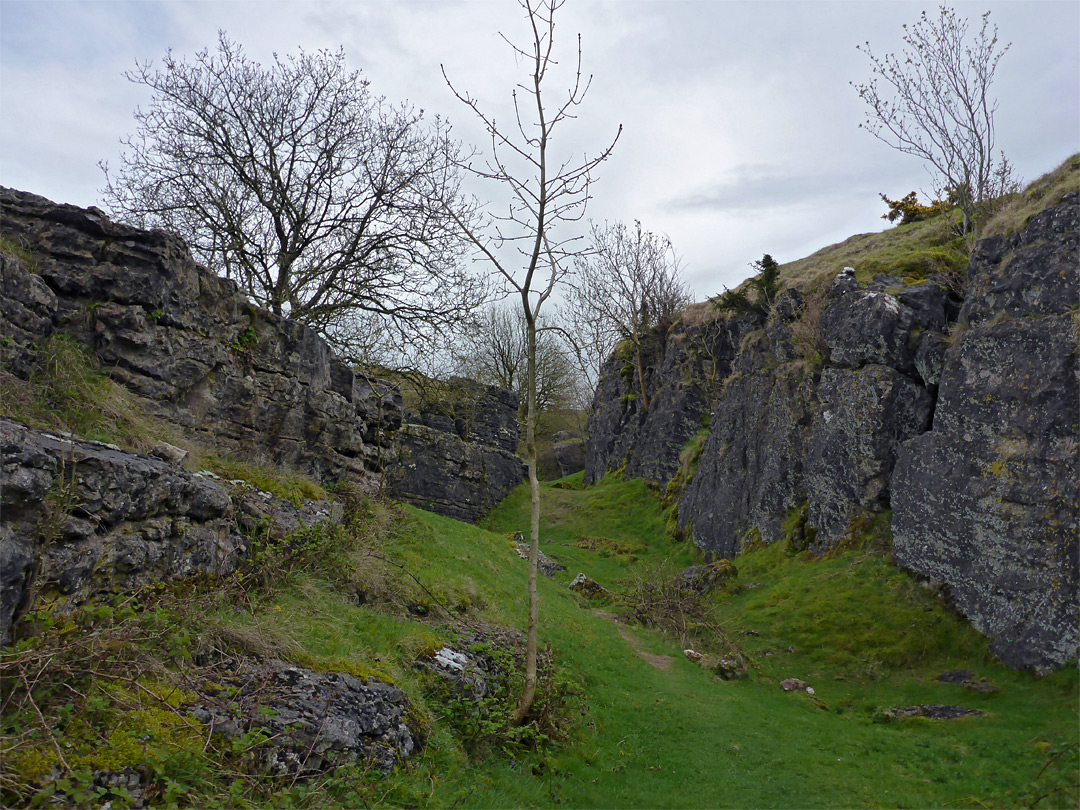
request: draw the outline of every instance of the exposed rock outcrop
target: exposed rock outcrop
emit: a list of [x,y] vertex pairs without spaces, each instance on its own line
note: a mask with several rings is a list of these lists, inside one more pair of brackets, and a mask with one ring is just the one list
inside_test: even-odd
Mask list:
[[220,684],[228,684],[232,691],[228,704],[209,704],[193,709],[193,717],[229,739],[259,729],[270,741],[261,753],[265,769],[279,775],[311,775],[359,762],[369,762],[387,772],[418,748],[418,741],[406,721],[409,705],[400,689],[372,678],[362,680],[343,672],[317,672],[276,660],[261,662],[245,660],[235,672],[215,674]]
[[229,454],[264,459],[310,473],[324,481],[350,480],[371,491],[377,488],[384,458],[401,419],[401,396],[385,382],[355,374],[312,329],[252,306],[235,284],[196,264],[181,238],[159,231],[146,231],[112,222],[98,210],[58,204],[28,193],[0,187],[0,225],[6,238],[26,248],[33,262],[0,256],[0,330],[6,338],[0,359],[16,374],[26,375],[34,358],[34,343],[61,329],[91,348],[110,375],[145,400],[148,409],[182,426],[188,435]]
[[1078,644],[1078,510],[1080,506],[1080,388],[1078,384],[1077,311],[1080,306],[1080,225],[1077,194],[1070,194],[1064,203],[1035,216],[1023,232],[982,242],[970,266],[971,281],[953,342],[944,356],[932,429],[901,446],[893,484],[893,536],[898,562],[932,579],[948,584],[953,601],[978,630],[994,639],[993,650],[1007,664],[1044,671],[1075,660]]
[[476,522],[525,479],[526,465],[515,453],[519,438],[517,418],[518,397],[515,393],[493,386],[481,386],[466,380],[455,380],[455,385],[465,393],[457,407],[433,405],[419,413],[409,413],[396,438],[396,453],[387,466],[387,490],[393,496],[423,509],[468,522]]
[[[1022,233],[982,241],[971,263],[968,286],[961,297],[937,278],[914,284],[885,274],[861,285],[852,271],[839,272],[821,300],[815,342],[808,352],[803,295],[786,291],[764,322],[752,315],[716,321],[722,363],[707,437],[695,470],[679,474],[678,522],[700,549],[731,558],[749,542],[782,540],[785,515],[798,516],[796,548],[827,549],[860,525],[863,516],[891,510],[897,561],[948,587],[956,606],[988,637],[1003,662],[1041,672],[1075,659],[1078,647],[1077,598],[1080,427],[1076,313],[1079,307],[1077,194],[1031,219]],[[649,371],[655,402],[683,403],[682,430],[635,409],[633,367],[616,354],[604,368],[591,421],[586,481],[619,467],[663,485],[673,478],[695,408],[675,393],[706,384],[702,361],[676,331],[654,336]]]
[[720,321],[706,318],[704,323],[677,322],[670,331],[647,338],[643,347],[643,359],[649,403],[647,411],[643,406],[636,369],[628,347],[623,347],[604,363],[588,422],[588,442],[585,451],[584,482],[594,483],[624,464],[627,477],[642,477],[662,485],[679,470],[679,451],[707,421],[715,390],[728,374],[747,324],[743,319]]
[[559,431],[552,436],[552,448],[559,470],[559,476],[564,477],[583,470],[585,466],[586,443],[578,434],[568,431]]
[[216,576],[232,572],[247,555],[249,541],[243,526],[279,537],[315,523],[337,520],[341,514],[328,503],[309,503],[297,506],[241,484],[231,494],[229,484],[148,456],[124,452],[113,446],[35,431],[0,417],[0,644],[9,643],[12,619],[31,593],[49,597],[55,607],[80,604],[99,594],[126,592],[156,581],[181,580],[202,574]]
[[719,398],[696,473],[679,502],[679,521],[698,547],[725,559],[734,556],[751,535],[772,542],[779,539],[785,511],[804,499],[803,476],[806,435],[812,417],[810,406],[816,375],[803,363],[776,364],[770,353],[771,342],[763,330],[749,335]]

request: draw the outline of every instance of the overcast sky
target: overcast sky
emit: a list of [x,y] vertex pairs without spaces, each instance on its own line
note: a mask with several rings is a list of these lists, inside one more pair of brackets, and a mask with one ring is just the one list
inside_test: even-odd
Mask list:
[[[855,46],[867,40],[877,54],[900,50],[903,23],[913,24],[930,3],[877,1],[568,0],[558,19],[557,44],[568,45],[581,33],[584,70],[595,78],[585,105],[559,145],[577,152],[602,149],[621,123],[625,130],[610,161],[601,167],[588,216],[598,220],[641,220],[645,227],[671,237],[699,300],[749,276],[748,263],[768,253],[785,263],[857,233],[884,229],[879,191],[895,198],[915,189],[930,189],[929,177],[916,159],[894,151],[858,129],[862,106],[850,84],[870,78],[868,62]],[[214,44],[221,28],[254,59],[268,64],[274,54],[343,46],[350,67],[361,69],[376,93],[450,118],[460,139],[482,145],[482,133],[442,80],[439,67],[491,111],[504,111],[520,69],[498,32],[521,42],[529,31],[514,0],[353,0],[349,2],[189,2],[185,0],[0,0],[0,183],[80,206],[101,205],[99,159],[117,163],[120,136],[132,132],[134,107],[147,102],[146,91],[121,77],[138,59],[159,61],[168,48],[184,56]],[[1028,181],[1080,150],[1080,2],[1074,0],[953,3],[975,26],[986,9],[1011,48],[999,65],[996,84],[998,143]]]

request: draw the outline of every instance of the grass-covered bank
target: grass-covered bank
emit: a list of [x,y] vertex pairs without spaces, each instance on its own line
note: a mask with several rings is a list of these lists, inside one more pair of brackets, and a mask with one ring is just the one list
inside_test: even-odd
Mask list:
[[[611,479],[582,489],[579,476],[544,488],[543,550],[568,566],[554,581],[541,577],[541,645],[551,645],[560,681],[559,727],[546,745],[518,744],[497,729],[467,727],[413,665],[417,657],[474,628],[525,628],[525,566],[506,534],[527,527],[527,493],[517,490],[480,529],[417,510],[365,505],[342,533],[313,537],[299,558],[283,547],[266,552],[273,574],[229,586],[150,595],[129,610],[100,614],[68,639],[100,639],[83,661],[69,659],[79,693],[51,703],[47,683],[35,695],[55,734],[52,742],[37,727],[32,708],[4,713],[6,804],[32,803],[34,791],[12,784],[32,764],[40,781],[56,761],[54,740],[85,789],[64,794],[92,807],[102,798],[84,787],[86,775],[112,734],[126,742],[124,767],[145,768],[161,782],[153,806],[242,807],[814,807],[1075,806],[1077,791],[1077,673],[1070,669],[1040,680],[993,664],[984,640],[942,606],[938,597],[890,564],[874,544],[820,561],[775,544],[737,557],[738,575],[707,600],[721,630],[741,647],[750,667],[747,679],[723,682],[682,655],[682,644],[638,625],[614,623],[619,603],[590,603],[565,587],[576,572],[583,571],[617,594],[645,576],[661,580],[697,559],[692,548],[669,539],[658,499],[642,482]],[[351,767],[304,785],[259,775],[243,747],[206,739],[184,725],[184,690],[165,691],[209,646],[283,658],[308,667],[389,679],[405,690],[428,737],[424,750],[389,777]],[[889,721],[883,709],[914,704],[954,704],[982,710],[986,715],[950,720]],[[994,694],[933,680],[941,671],[967,669],[999,689]],[[803,678],[817,693],[784,692],[780,680]],[[41,627],[39,639],[62,645],[61,629]],[[107,677],[120,671],[142,685],[119,687]],[[146,692],[171,695],[172,707]],[[31,639],[20,650],[47,648]],[[648,662],[639,652],[669,657]]]

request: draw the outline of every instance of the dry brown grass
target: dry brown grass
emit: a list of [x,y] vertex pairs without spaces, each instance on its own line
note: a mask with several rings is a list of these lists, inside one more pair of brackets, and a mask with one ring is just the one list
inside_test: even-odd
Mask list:
[[1056,204],[1069,192],[1080,192],[1080,152],[1071,156],[1055,169],[1045,174],[1030,184],[1020,193],[1011,197],[991,218],[985,225],[984,236],[1002,235],[1018,231],[1024,227],[1031,216]]

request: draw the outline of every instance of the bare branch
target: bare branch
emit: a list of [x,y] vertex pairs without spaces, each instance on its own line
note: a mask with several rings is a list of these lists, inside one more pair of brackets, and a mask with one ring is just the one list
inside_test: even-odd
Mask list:
[[969,251],[974,247],[980,223],[993,200],[1016,189],[1018,184],[1004,155],[994,158],[995,132],[993,118],[998,103],[990,97],[990,89],[998,63],[1010,46],[999,47],[996,26],[989,25],[989,11],[982,15],[981,30],[968,41],[968,20],[959,18],[954,10],[942,5],[934,18],[924,12],[912,27],[904,26],[904,48],[899,55],[875,56],[867,43],[856,47],[870,59],[873,78],[866,84],[852,84],[868,108],[866,119],[860,126],[876,138],[903,153],[918,157],[935,170],[938,196],[950,195],[963,212],[963,232]]
[[[478,204],[461,190],[462,168],[474,155],[452,139],[450,126],[438,117],[430,121],[408,104],[391,105],[371,94],[368,82],[346,67],[343,51],[300,53],[263,66],[252,61],[221,31],[216,52],[205,49],[188,61],[167,53],[160,69],[143,62],[125,76],[153,91],[150,105],[135,112],[136,134],[125,138],[120,170],[113,175],[106,165],[104,197],[114,212],[144,226],[162,227],[184,235],[198,260],[237,282],[253,301],[274,312],[310,324],[352,360],[386,360],[387,352],[401,350],[416,339],[457,328],[487,299],[487,284],[461,262],[473,244],[464,231],[480,224]],[[359,333],[384,333],[382,347],[360,339]],[[370,323],[357,332],[357,319]]]
[[[577,45],[575,75],[565,101],[553,108],[545,94],[545,80],[554,60],[555,16],[563,0],[518,0],[531,29],[531,42],[526,46],[517,45],[504,36],[513,53],[528,66],[529,78],[512,91],[515,120],[511,128],[500,128],[493,117],[483,112],[474,98],[456,88],[443,71],[450,91],[478,117],[491,137],[491,154],[483,169],[475,167],[470,159],[458,164],[481,179],[494,181],[506,190],[510,201],[504,214],[491,215],[486,228],[467,228],[468,237],[476,250],[517,293],[525,326],[526,380],[526,451],[532,495],[529,562],[529,616],[526,659],[525,688],[514,717],[521,724],[530,710],[536,689],[538,614],[536,582],[539,536],[539,486],[536,471],[537,376],[538,372],[537,324],[542,307],[571,269],[578,234],[564,232],[563,227],[582,218],[589,199],[593,172],[611,154],[618,136],[595,157],[566,155],[553,162],[551,151],[552,133],[574,117],[570,112],[582,102],[590,82],[582,83],[580,36]],[[511,247],[521,265],[515,267],[502,251]]]

